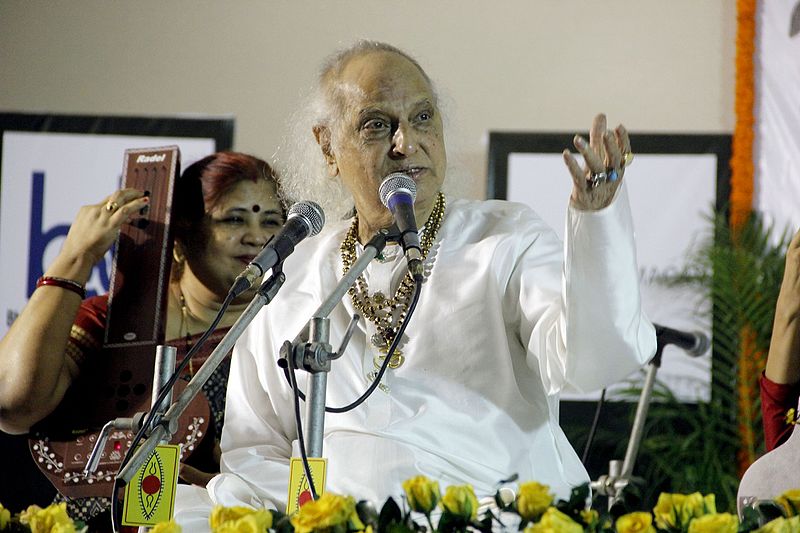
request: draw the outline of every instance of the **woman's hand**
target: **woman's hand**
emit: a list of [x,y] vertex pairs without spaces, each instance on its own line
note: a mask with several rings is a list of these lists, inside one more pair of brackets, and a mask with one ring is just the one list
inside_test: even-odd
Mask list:
[[204,472],[194,467],[184,463],[180,463],[179,475],[181,479],[190,484],[202,487],[206,487],[210,480],[218,474],[214,473],[210,473]]
[[127,188],[117,191],[112,194],[97,204],[84,206],[80,209],[76,218],[72,224],[62,247],[60,255],[69,262],[87,265],[89,269],[100,260],[115,240],[118,232],[122,225],[138,217],[140,212],[149,202],[149,197],[139,190]]
[[599,210],[609,205],[622,181],[626,164],[630,164],[632,157],[629,136],[624,126],[620,125],[613,131],[607,130],[606,118],[604,114],[600,114],[595,117],[591,128],[588,143],[581,135],[575,135],[574,146],[583,157],[585,165],[581,166],[568,149],[564,149],[563,156],[572,177],[574,186],[571,196],[571,204],[580,210]]

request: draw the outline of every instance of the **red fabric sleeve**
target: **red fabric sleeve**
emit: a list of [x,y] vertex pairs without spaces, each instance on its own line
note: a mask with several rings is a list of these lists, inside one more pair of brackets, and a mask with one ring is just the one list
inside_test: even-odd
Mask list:
[[800,396],[800,383],[790,384],[778,384],[768,379],[762,371],[760,379],[761,404],[764,433],[767,451],[770,451],[786,441],[795,427],[787,423],[786,418],[789,409],[797,409]]

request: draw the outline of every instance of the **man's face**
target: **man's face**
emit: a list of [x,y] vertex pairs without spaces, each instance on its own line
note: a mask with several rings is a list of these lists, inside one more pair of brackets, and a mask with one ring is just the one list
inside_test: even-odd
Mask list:
[[380,183],[389,173],[401,171],[409,175],[418,186],[415,207],[418,217],[431,209],[445,176],[446,160],[441,118],[430,86],[418,68],[402,56],[389,52],[378,51],[366,53],[351,59],[344,68],[339,79],[333,81],[336,98],[340,105],[340,111],[333,124],[330,153],[327,157],[330,174],[339,175],[353,196],[359,217],[375,228],[392,225],[391,213],[381,203],[378,192]]

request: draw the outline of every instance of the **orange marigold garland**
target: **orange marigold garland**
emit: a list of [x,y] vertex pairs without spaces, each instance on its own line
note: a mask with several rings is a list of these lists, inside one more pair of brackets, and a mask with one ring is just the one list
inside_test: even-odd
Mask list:
[[740,478],[751,464],[758,458],[758,453],[762,439],[761,432],[756,430],[761,424],[758,377],[766,362],[766,355],[764,351],[758,348],[755,333],[750,327],[745,326],[739,334],[739,347],[740,353],[737,377],[738,387],[737,404],[737,416],[740,439],[739,448],[737,453],[738,473]]
[[[736,239],[737,230],[747,221],[752,209],[754,172],[753,155],[754,127],[754,61],[756,30],[756,16],[757,0],[737,0],[736,71],[735,96],[735,110],[736,120],[732,147],[731,172],[730,223]],[[754,332],[747,326],[740,332],[739,353],[737,414],[741,440],[737,457],[740,476],[756,460],[757,436],[761,433],[755,430],[760,422],[758,404],[759,395],[758,376],[765,363],[765,355],[756,345]]]
[[734,229],[739,228],[747,219],[752,209],[754,168],[753,161],[754,119],[754,59],[756,20],[756,0],[737,0],[736,70],[735,95],[735,114],[736,120],[732,146],[731,171],[731,190],[730,205],[731,224]]

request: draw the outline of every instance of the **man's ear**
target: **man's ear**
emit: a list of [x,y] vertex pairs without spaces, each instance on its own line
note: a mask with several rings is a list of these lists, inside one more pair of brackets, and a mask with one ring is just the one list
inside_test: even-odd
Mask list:
[[312,128],[316,140],[320,147],[327,164],[328,174],[330,177],[334,177],[338,175],[339,171],[337,162],[331,147],[331,134],[329,128],[321,125],[317,125]]

